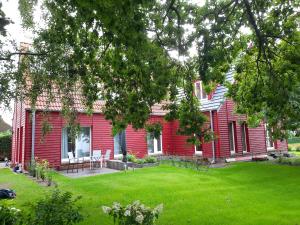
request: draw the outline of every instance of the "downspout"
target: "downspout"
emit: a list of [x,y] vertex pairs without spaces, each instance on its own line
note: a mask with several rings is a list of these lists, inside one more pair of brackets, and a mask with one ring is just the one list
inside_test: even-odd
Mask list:
[[33,109],[32,114],[32,139],[31,154],[31,162],[34,162],[35,158],[34,153],[35,155],[35,129],[36,117],[36,113],[35,109]]
[[[215,163],[216,159],[215,161],[215,140],[213,140],[212,143],[212,150],[213,158],[212,163]],[[210,110],[210,119],[211,131],[214,132],[214,131],[213,124],[214,126],[213,121],[213,117],[212,110]]]

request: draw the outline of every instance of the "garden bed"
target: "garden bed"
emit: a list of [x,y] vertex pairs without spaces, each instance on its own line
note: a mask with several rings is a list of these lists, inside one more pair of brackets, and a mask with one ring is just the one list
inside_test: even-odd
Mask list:
[[[120,160],[111,160],[107,161],[107,167],[111,169],[120,170],[125,170],[125,163]],[[140,168],[149,167],[158,166],[159,164],[158,162],[150,163],[141,163],[127,162],[127,167],[136,168]]]

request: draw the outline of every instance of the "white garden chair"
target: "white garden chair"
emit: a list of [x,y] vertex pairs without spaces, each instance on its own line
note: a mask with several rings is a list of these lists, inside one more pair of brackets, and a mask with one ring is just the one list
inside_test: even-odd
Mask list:
[[105,167],[107,167],[107,161],[111,159],[110,158],[111,150],[109,149],[107,150],[106,151],[106,152],[104,156],[104,159]]
[[101,150],[93,150],[92,152],[92,156],[90,158],[90,169],[92,169],[96,166],[94,165],[99,165],[100,168],[102,168],[102,154]]
[[68,152],[68,156],[69,162],[67,169],[67,174],[69,170],[72,165],[72,173],[75,168],[76,165],[77,172],[78,174],[78,169],[79,165],[82,165],[82,169],[83,171],[84,162],[82,162],[78,159],[80,158],[75,158],[73,152]]

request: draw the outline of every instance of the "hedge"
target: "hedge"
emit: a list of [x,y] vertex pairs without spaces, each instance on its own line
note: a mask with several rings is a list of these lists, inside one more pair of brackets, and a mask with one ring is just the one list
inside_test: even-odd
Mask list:
[[12,136],[11,132],[1,132],[0,135],[0,160],[4,160],[5,156],[6,157],[10,159],[11,159],[11,152],[12,140]]

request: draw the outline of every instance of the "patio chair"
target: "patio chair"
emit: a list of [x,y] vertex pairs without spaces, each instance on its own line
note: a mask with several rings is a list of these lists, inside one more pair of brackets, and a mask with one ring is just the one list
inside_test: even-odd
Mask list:
[[76,165],[77,172],[78,174],[78,168],[81,164],[82,168],[83,171],[83,169],[84,163],[80,161],[80,159],[79,158],[75,158],[73,152],[68,152],[68,157],[69,161],[67,169],[67,174],[71,166],[72,168],[72,173],[75,168]]
[[105,165],[106,168],[107,166],[107,161],[110,160],[110,156],[111,150],[109,149],[107,150],[106,151],[106,152],[104,156],[104,160],[103,158]]
[[97,165],[98,165],[99,168],[102,168],[102,154],[101,150],[93,150],[92,152],[92,156],[90,158],[90,169],[94,169],[96,164]]

